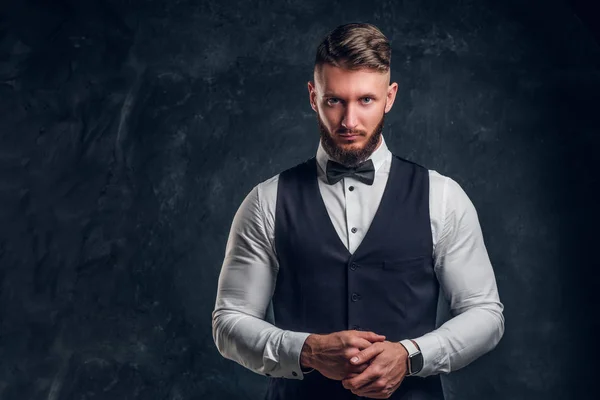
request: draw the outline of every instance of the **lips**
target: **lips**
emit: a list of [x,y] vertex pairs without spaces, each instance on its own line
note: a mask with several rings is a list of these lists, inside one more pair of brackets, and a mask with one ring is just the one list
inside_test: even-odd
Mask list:
[[361,136],[358,134],[340,134],[338,135],[341,140],[348,141],[352,141],[352,142],[358,139]]

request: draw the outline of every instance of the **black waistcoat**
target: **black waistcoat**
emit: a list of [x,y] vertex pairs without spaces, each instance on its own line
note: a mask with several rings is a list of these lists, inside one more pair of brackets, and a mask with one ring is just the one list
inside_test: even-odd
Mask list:
[[[275,216],[275,246],[279,264],[276,286],[272,301],[275,325],[282,329],[322,334],[351,329],[369,330],[386,336],[386,340],[393,341],[418,337],[435,329],[439,285],[434,273],[432,254],[432,235],[429,210],[429,176],[426,168],[392,154],[390,174],[379,207],[363,240],[355,252],[351,254],[340,239],[331,221],[319,190],[317,178],[317,165],[314,157],[281,173],[279,178]],[[282,378],[270,378],[265,400],[342,400],[359,398],[342,386],[341,381],[330,380],[314,370],[301,380]],[[440,376],[425,377],[406,377],[391,399],[402,400],[443,400]]]

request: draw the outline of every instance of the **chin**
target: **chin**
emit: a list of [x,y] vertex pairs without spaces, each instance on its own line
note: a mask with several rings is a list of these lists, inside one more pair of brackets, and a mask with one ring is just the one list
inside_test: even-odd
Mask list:
[[350,149],[357,150],[361,149],[365,147],[365,143],[364,143],[361,141],[357,141],[355,142],[350,143],[340,142],[339,141],[338,146],[345,149]]
[[360,151],[364,149],[366,145],[364,142],[360,141],[360,142],[347,143],[341,142],[336,144],[338,148],[342,149],[347,152],[349,151],[353,152]]

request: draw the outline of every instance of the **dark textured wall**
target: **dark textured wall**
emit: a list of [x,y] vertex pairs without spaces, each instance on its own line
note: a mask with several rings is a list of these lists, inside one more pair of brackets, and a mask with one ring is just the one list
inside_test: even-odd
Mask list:
[[220,356],[213,343],[210,317],[231,217],[252,186],[313,155],[319,142],[315,116],[309,105],[306,88],[318,39],[339,24],[356,20],[376,23],[393,42],[392,79],[400,84],[397,100],[386,120],[385,136],[393,152],[458,180],[476,205],[505,310],[506,332],[497,349],[445,379],[450,399],[597,399],[597,358],[598,224],[597,204],[600,96],[600,47],[566,2],[556,1],[308,1],[126,1],[24,1],[2,2],[0,21],[0,399],[260,399],[267,380]]

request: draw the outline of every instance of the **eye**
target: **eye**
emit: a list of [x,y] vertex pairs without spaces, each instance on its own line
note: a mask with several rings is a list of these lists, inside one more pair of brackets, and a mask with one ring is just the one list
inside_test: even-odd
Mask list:
[[338,101],[339,103],[339,99],[335,98],[328,98],[327,100],[327,104],[332,105],[337,104]]
[[[372,98],[368,97],[364,97],[363,100],[366,104],[368,104],[372,102]],[[368,100],[370,101],[367,101]]]

